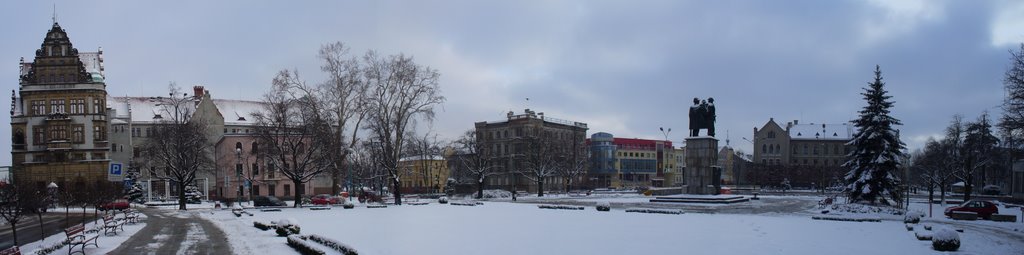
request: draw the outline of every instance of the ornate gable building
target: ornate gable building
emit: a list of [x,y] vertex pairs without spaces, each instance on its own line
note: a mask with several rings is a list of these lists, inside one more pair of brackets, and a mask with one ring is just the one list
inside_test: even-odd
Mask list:
[[108,156],[106,101],[107,95],[102,66],[102,51],[81,54],[72,44],[65,30],[55,22],[46,35],[32,62],[25,62],[23,58],[20,63],[19,92],[12,91],[11,123],[12,127],[12,176],[15,183],[43,186],[53,182],[65,188],[67,184],[81,185],[107,180]]

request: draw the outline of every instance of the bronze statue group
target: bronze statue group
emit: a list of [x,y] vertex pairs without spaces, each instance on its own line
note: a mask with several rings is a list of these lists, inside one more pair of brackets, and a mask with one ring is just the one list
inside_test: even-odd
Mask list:
[[709,97],[707,100],[701,100],[698,98],[694,98],[693,101],[694,105],[691,106],[689,110],[689,121],[690,137],[694,137],[699,136],[700,129],[707,129],[708,136],[715,137],[715,130],[714,126],[716,119],[714,99]]

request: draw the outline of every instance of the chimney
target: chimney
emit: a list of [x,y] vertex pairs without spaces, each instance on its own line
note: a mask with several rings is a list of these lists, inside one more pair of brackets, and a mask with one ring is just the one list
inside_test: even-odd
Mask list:
[[794,120],[793,123],[795,125],[799,125],[798,122],[798,120]]
[[198,85],[193,87],[194,93],[194,97],[198,99],[203,97],[205,91],[204,86],[198,86]]

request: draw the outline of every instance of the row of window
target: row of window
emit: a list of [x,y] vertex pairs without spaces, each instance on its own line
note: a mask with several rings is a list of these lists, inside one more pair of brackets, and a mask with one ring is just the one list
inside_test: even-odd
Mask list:
[[[847,147],[837,144],[816,146],[814,145],[802,144],[802,153],[800,149],[801,147],[797,144],[792,147],[792,154],[797,155],[801,154],[806,155],[817,155],[821,154],[826,155],[836,155],[840,155],[841,149],[844,154],[849,152]],[[777,144],[762,144],[761,153],[764,154],[781,154],[781,146]]]
[[32,100],[30,103],[30,114],[36,116],[58,113],[65,114],[88,114],[90,113],[103,114],[105,109],[104,105],[105,101],[100,99],[93,99],[92,108],[92,112],[87,112],[86,99],[75,98],[70,100],[60,99],[50,99],[48,105],[46,100]]
[[[819,161],[819,159],[809,159],[805,158],[800,160],[796,159],[791,159],[791,164],[795,165],[799,164],[806,165],[814,165],[816,166],[820,164],[826,166],[839,166],[842,164],[839,159],[823,159]],[[769,165],[781,165],[781,160],[776,158],[777,159],[762,159],[762,164]]]
[[[80,124],[74,124],[70,125],[59,125],[37,126],[33,127],[33,145],[42,145],[52,141],[69,141],[73,143],[80,144],[85,142],[84,134],[85,130],[84,125]],[[106,141],[106,129],[102,126],[94,126],[93,136],[96,141]],[[24,144],[24,134],[18,129],[15,134],[14,141],[15,144]]]

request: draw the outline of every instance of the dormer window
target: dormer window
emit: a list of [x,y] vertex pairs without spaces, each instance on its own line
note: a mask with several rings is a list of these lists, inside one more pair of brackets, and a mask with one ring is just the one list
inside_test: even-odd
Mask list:
[[159,114],[155,114],[153,118],[154,119],[162,119],[162,116]]

